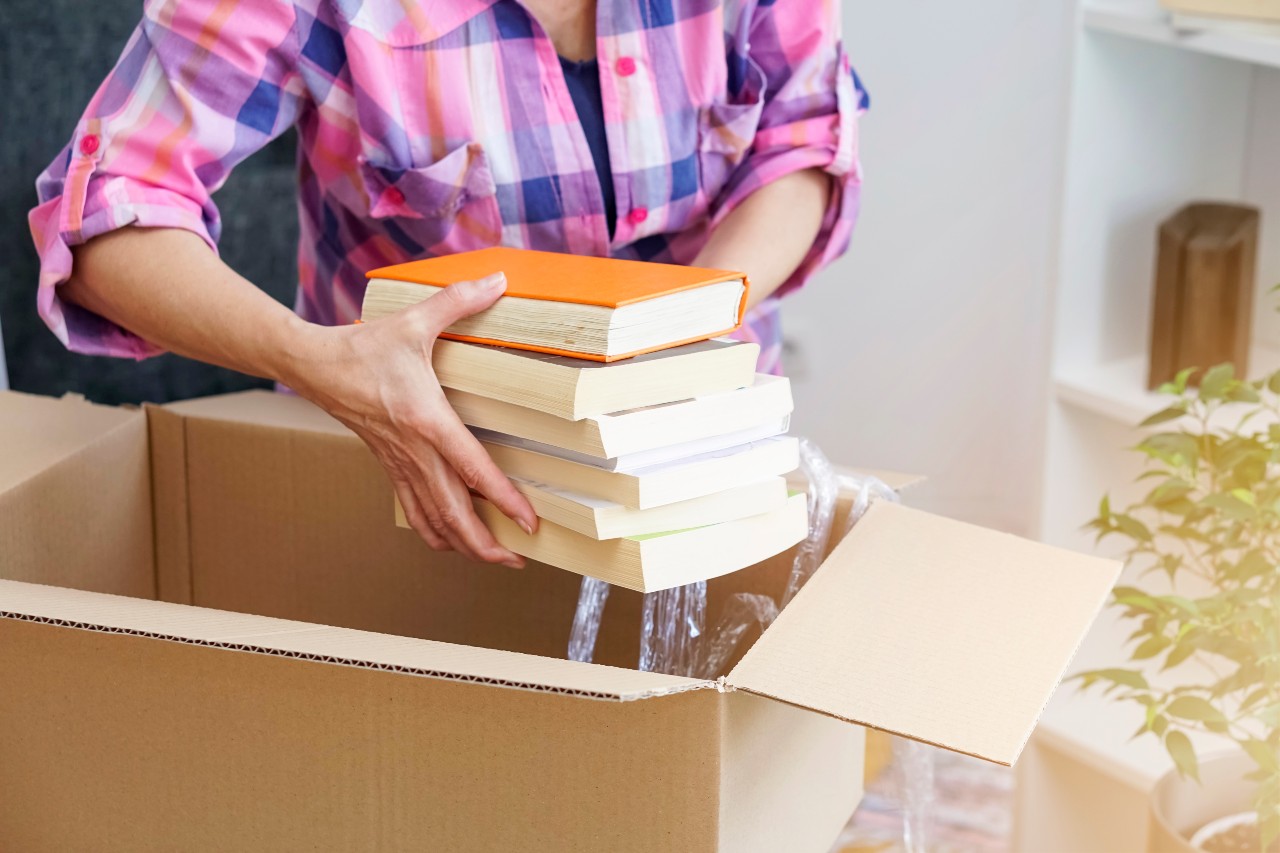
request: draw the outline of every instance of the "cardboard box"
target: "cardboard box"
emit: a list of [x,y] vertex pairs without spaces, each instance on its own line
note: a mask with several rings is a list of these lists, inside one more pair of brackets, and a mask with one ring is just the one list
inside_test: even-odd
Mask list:
[[[581,578],[543,565],[516,572],[432,552],[393,523],[392,494],[372,456],[344,428],[300,400],[258,392],[138,410],[0,393],[0,648],[0,850],[399,850],[826,851],[860,798],[865,725],[1003,763],[1014,761],[1116,576],[1118,566],[893,505],[877,504],[724,679],[708,681],[635,671],[641,595],[615,589],[607,604],[594,665],[562,660]],[[781,592],[791,560],[785,555],[709,583],[711,621],[734,591]]]

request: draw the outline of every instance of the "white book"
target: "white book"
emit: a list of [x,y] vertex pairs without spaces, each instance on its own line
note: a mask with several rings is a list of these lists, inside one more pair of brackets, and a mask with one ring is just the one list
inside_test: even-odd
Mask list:
[[468,425],[538,442],[600,459],[608,459],[740,432],[780,421],[794,408],[787,378],[760,374],[751,386],[692,399],[570,421],[503,402],[452,389],[445,389],[446,397],[462,421]]
[[544,483],[513,479],[516,486],[529,500],[539,518],[559,525],[596,540],[641,536],[716,524],[770,512],[781,507],[789,497],[787,483],[784,477],[771,477],[761,481],[731,488],[707,495],[643,510]]
[[579,494],[597,498],[634,509],[648,509],[713,494],[791,472],[799,466],[798,440],[789,436],[779,436],[732,447],[719,449],[675,461],[627,471],[610,471],[519,447],[485,442],[484,446],[500,469],[509,476],[529,481],[551,483]]
[[[643,510],[546,484],[511,478],[519,491],[527,497],[539,518],[596,540],[643,536],[722,523],[770,512],[781,507],[788,500],[789,488],[786,478],[777,476],[707,495]],[[410,526],[397,497],[396,502],[396,524],[401,527]]]
[[608,458],[596,457],[528,439],[473,427],[471,431],[484,443],[502,445],[530,451],[605,470],[626,472],[673,463],[693,457],[735,448],[765,439],[786,434],[789,428],[790,415],[778,421],[770,421],[735,432]]

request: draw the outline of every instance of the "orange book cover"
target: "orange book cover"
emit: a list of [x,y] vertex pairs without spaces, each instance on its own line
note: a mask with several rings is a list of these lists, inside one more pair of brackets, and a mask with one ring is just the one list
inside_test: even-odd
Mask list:
[[[723,335],[736,330],[741,324],[746,305],[748,284],[744,273],[677,265],[565,254],[503,247],[494,247],[378,268],[367,273],[367,278],[378,278],[444,287],[456,282],[479,279],[496,272],[504,273],[508,282],[505,296],[616,308],[679,292],[741,278],[745,284],[735,326],[693,339],[675,341],[656,349],[664,349]],[[441,337],[472,342],[520,348],[599,361],[617,361],[654,350],[607,356],[445,333]]]

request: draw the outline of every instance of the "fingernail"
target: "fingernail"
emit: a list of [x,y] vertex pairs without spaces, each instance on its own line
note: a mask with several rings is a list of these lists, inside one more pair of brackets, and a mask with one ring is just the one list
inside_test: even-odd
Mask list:
[[509,568],[517,570],[522,570],[524,567],[524,563],[520,561],[514,560],[510,560],[508,561],[504,561],[503,565],[507,566]]
[[526,534],[531,536],[534,535],[534,531],[530,525],[523,519],[516,519],[517,523]]
[[476,284],[485,291],[493,291],[505,289],[506,283],[505,274],[501,272],[496,272],[485,277],[477,281]]

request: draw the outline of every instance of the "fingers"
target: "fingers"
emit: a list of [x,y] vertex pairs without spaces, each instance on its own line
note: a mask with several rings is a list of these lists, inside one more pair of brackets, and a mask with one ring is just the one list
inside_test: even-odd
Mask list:
[[437,448],[465,485],[488,499],[531,536],[538,529],[538,519],[535,511],[528,500],[501,471],[471,432],[454,415],[442,424],[442,433]]
[[433,505],[425,508],[431,528],[472,559],[502,564],[514,568],[524,568],[524,559],[501,545],[475,513],[469,490],[445,460],[437,454],[430,454],[430,458],[423,460],[425,480],[431,484],[431,500]]
[[416,494],[408,482],[402,479],[393,478],[393,487],[409,526],[435,551],[447,551],[452,549],[451,545],[431,528],[426,515]]
[[506,278],[500,271],[475,281],[461,282],[450,285],[418,305],[406,310],[421,313],[426,316],[428,329],[433,336],[437,335],[455,322],[484,310],[498,300],[506,289]]

